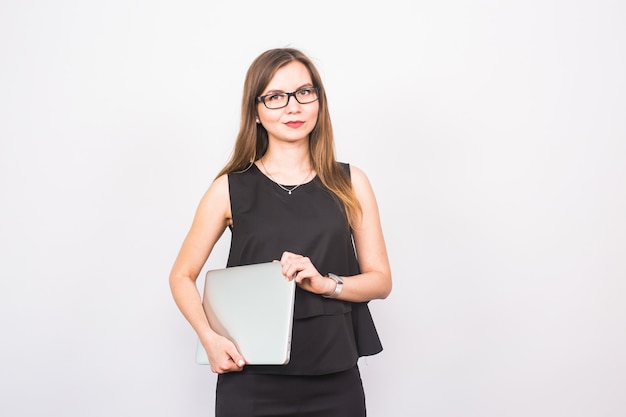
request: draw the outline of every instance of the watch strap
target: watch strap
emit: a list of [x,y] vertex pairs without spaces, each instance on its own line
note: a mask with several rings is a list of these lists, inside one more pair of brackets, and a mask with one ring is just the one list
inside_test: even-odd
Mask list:
[[332,273],[327,273],[327,277],[335,281],[336,285],[335,289],[331,294],[327,295],[322,295],[326,298],[337,298],[341,292],[342,291],[343,283],[343,278],[337,275]]

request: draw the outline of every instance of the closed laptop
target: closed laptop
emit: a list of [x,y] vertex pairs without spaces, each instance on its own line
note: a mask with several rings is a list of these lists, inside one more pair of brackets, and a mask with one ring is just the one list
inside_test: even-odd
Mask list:
[[[295,292],[295,282],[287,280],[282,274],[280,262],[263,263],[209,270],[206,274],[202,299],[203,307],[211,327],[217,333],[232,340],[248,364],[257,365],[282,365],[289,362],[290,354]],[[197,364],[209,364],[208,356],[198,340],[196,358]]]

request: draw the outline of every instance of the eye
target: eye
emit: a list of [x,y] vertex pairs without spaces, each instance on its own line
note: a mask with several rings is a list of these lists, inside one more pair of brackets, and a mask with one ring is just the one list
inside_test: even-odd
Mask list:
[[312,94],[312,89],[310,88],[304,88],[297,91],[296,94],[301,97],[305,97]]
[[286,94],[282,93],[280,94],[273,94],[266,96],[265,100],[271,102],[275,102],[280,101],[285,99]]

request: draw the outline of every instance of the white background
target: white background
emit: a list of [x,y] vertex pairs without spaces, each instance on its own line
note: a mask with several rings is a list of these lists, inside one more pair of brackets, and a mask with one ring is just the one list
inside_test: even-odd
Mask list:
[[[242,84],[249,63],[266,48],[289,46],[300,48],[317,63],[329,96],[339,159],[363,168],[377,192],[393,272],[394,289],[389,299],[370,303],[385,350],[360,362],[371,416],[486,417],[626,416],[626,61],[625,5],[619,1],[460,1],[295,2],[289,1],[2,1],[0,5],[0,359],[0,416],[101,417],[213,416],[215,376],[194,362],[196,336],[174,305],[166,280],[201,195],[229,156],[238,126]],[[227,245],[223,240],[206,267],[224,265]]]

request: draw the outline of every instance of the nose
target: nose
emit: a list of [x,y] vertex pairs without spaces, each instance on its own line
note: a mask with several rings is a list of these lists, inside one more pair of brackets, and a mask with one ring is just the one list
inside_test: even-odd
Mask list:
[[[288,100],[286,107],[290,109],[290,110],[294,109],[294,105],[296,110],[299,110],[300,106],[300,103],[298,102],[296,98],[295,93],[289,93],[287,98]],[[293,101],[291,100],[293,97]]]

